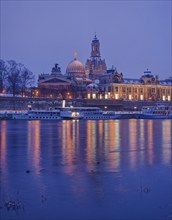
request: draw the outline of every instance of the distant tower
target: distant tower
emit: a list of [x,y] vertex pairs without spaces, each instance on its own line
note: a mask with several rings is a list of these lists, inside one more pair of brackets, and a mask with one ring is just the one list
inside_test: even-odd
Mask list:
[[[99,79],[99,77],[103,74],[107,72],[107,69],[105,61],[101,59],[100,48],[100,44],[99,40],[98,40],[96,35],[95,34],[93,41],[92,39],[91,48],[91,55],[89,59],[88,58],[85,65],[85,69],[87,76],[92,75],[92,79]],[[91,75],[90,73],[91,71]]]
[[96,34],[93,40],[92,39],[91,49],[92,49],[91,53],[91,57],[100,57],[100,46],[99,39],[98,41]]

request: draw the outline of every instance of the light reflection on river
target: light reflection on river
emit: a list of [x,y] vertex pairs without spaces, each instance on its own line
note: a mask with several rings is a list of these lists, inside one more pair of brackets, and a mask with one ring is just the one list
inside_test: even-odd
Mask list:
[[[171,174],[172,120],[139,120],[131,119],[129,120],[89,121],[59,121],[0,121],[0,188],[1,192],[0,203],[0,215],[3,220],[10,219],[104,219],[163,219],[172,216],[171,189]],[[11,200],[20,200],[22,205],[17,210],[7,209],[4,205],[5,201]]]

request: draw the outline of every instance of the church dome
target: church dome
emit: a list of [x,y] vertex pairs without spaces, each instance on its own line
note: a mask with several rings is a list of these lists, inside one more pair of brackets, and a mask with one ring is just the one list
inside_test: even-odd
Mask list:
[[74,60],[71,61],[68,65],[66,69],[66,74],[70,76],[74,75],[77,76],[81,75],[85,75],[85,70],[84,66],[80,61],[76,59],[76,52],[74,55]]

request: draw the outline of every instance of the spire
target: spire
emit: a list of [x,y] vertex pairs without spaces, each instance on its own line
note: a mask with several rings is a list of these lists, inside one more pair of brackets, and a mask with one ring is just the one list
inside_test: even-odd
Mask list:
[[76,50],[74,53],[74,60],[76,60],[77,54]]
[[91,50],[92,48],[91,53],[91,57],[100,57],[100,44],[98,38],[97,40],[96,32],[93,41],[92,39]]
[[94,40],[97,40],[96,31],[95,33]]

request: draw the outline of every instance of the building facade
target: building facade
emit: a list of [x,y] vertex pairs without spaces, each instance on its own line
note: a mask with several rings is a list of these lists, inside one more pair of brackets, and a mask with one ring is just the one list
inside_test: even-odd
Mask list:
[[76,98],[99,99],[131,100],[138,100],[143,101],[149,100],[172,101],[172,78],[164,80],[160,80],[157,76],[152,75],[151,71],[147,70],[144,73],[139,79],[134,79],[124,78],[123,74],[118,72],[116,68],[107,69],[105,61],[101,59],[100,48],[100,43],[96,35],[95,36],[91,43],[91,54],[90,58],[86,60],[85,67],[78,59],[77,61],[76,53],[74,53],[74,59],[67,65],[65,74],[62,74],[59,65],[55,64],[50,74],[40,74],[38,80],[38,86],[36,96],[44,97],[61,98]]

